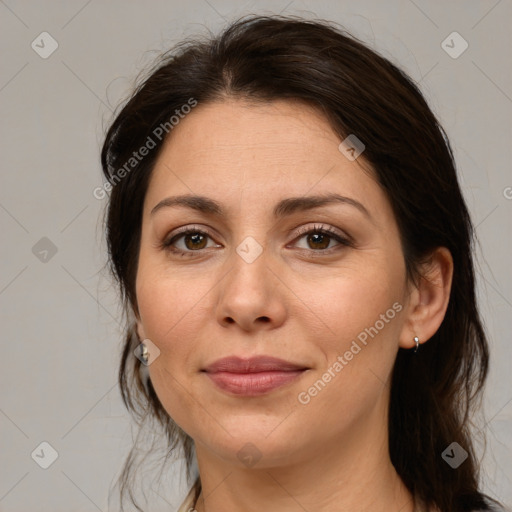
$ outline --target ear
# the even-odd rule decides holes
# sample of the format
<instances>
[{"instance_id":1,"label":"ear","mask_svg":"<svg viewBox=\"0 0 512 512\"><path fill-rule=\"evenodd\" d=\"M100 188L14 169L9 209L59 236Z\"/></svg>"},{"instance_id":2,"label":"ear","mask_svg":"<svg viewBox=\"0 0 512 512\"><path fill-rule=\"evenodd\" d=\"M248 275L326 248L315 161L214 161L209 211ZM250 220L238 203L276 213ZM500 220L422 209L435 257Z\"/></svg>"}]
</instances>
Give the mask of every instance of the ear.
<instances>
[{"instance_id":1,"label":"ear","mask_svg":"<svg viewBox=\"0 0 512 512\"><path fill-rule=\"evenodd\" d=\"M411 348L415 346L414 337L418 337L420 343L426 342L436 333L444 318L448 306L453 276L453 259L449 250L443 246L434 250L428 260L419 269L421 277L413 287L410 294L407 309L407 317L400 336L399 345L403 348Z\"/></svg>"}]
</instances>

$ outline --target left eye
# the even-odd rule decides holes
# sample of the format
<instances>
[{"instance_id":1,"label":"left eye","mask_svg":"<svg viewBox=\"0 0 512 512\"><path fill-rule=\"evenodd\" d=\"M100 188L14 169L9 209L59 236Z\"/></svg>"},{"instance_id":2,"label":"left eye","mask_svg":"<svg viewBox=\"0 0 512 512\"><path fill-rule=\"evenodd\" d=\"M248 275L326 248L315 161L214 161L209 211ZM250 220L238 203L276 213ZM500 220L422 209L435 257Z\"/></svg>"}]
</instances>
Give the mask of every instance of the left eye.
<instances>
[{"instance_id":1,"label":"left eye","mask_svg":"<svg viewBox=\"0 0 512 512\"><path fill-rule=\"evenodd\" d=\"M307 246L295 244L298 247L302 249L317 250L325 250L337 245L348 245L348 241L336 234L325 229L313 229L300 236L297 240L303 240Z\"/></svg>"}]
</instances>

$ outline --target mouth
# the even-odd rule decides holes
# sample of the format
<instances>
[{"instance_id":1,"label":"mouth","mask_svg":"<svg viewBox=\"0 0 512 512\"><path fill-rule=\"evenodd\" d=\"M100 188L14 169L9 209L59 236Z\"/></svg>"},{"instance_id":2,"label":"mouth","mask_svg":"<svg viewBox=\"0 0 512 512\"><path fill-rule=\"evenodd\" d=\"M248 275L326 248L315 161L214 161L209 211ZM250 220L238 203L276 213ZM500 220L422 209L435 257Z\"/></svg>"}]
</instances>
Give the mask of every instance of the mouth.
<instances>
[{"instance_id":1,"label":"mouth","mask_svg":"<svg viewBox=\"0 0 512 512\"><path fill-rule=\"evenodd\" d=\"M310 368L304 366L268 356L259 356L246 359L237 357L229 357L218 360L201 371L220 389L230 394L241 396L258 396L266 394L299 378L299 377Z\"/></svg>"}]
</instances>

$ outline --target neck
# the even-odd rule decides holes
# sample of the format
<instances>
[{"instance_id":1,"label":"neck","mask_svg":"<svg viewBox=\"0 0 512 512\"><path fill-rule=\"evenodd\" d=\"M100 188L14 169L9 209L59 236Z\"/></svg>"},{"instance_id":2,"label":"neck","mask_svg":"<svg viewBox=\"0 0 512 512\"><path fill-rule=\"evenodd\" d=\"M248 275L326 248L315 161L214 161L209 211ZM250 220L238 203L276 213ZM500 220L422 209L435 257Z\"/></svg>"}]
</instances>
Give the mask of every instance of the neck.
<instances>
[{"instance_id":1,"label":"neck","mask_svg":"<svg viewBox=\"0 0 512 512\"><path fill-rule=\"evenodd\" d=\"M202 446L195 445L202 490L195 507L196 512L248 512L266 510L275 510L281 512L295 512L299 510L322 512L333 511L414 512L414 499L405 486L391 463L388 452L387 429L382 429L382 422L388 420L384 411L373 411L372 417L359 421L348 437L345 433L342 440L333 438L328 444L315 446L309 453L302 449L300 458L286 464L281 463L260 468L256 465L250 469L227 463Z\"/></svg>"}]
</instances>

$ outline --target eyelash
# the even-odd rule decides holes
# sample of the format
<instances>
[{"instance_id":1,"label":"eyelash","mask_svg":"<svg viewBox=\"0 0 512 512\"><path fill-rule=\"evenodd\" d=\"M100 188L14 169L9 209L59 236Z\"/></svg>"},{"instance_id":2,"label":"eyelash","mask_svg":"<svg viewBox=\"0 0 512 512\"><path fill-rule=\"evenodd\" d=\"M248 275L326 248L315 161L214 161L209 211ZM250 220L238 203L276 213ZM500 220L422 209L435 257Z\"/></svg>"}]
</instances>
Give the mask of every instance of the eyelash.
<instances>
[{"instance_id":1,"label":"eyelash","mask_svg":"<svg viewBox=\"0 0 512 512\"><path fill-rule=\"evenodd\" d=\"M189 234L200 234L212 238L210 234L203 229L196 228L192 226L184 228L176 233L170 238L163 241L160 245L160 249L165 250L184 257L192 256L196 253L200 253L205 249L184 251L176 248L171 245L179 239ZM321 234L326 235L332 238L342 246L353 246L352 240L348 237L344 237L342 236L330 226L319 225L315 225L312 227L305 227L299 228L297 235L294 239L294 241L310 234ZM312 249L300 249L315 254L315 256L320 256L327 253L329 253L338 246L318 250Z\"/></svg>"}]
</instances>

